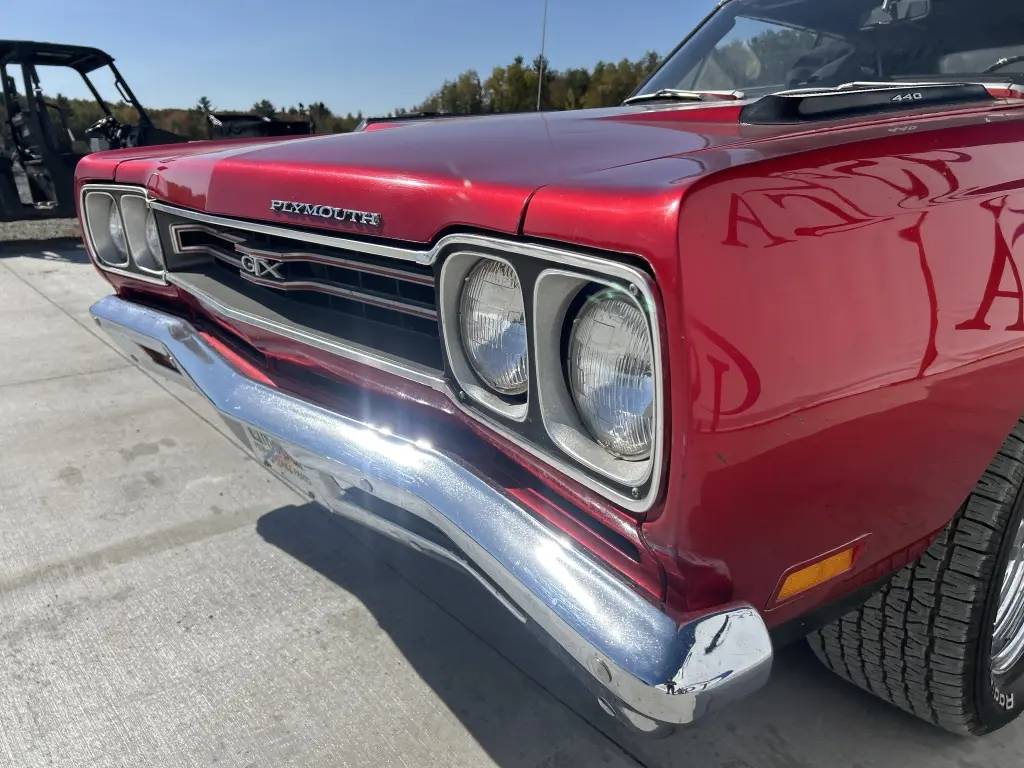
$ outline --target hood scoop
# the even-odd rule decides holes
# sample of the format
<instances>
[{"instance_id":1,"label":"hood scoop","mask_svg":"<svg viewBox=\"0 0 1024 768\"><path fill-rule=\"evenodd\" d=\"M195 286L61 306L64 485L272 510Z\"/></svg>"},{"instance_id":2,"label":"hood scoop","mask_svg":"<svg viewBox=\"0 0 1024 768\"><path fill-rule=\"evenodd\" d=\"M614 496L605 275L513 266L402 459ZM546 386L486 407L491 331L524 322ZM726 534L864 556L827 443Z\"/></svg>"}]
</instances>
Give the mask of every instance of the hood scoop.
<instances>
[{"instance_id":1,"label":"hood scoop","mask_svg":"<svg viewBox=\"0 0 1024 768\"><path fill-rule=\"evenodd\" d=\"M741 116L742 122L750 124L793 124L887 112L895 112L960 103L995 100L987 87L980 84L955 83L895 84L852 83L832 89L813 89L783 92L764 97L744 107Z\"/></svg>"}]
</instances>

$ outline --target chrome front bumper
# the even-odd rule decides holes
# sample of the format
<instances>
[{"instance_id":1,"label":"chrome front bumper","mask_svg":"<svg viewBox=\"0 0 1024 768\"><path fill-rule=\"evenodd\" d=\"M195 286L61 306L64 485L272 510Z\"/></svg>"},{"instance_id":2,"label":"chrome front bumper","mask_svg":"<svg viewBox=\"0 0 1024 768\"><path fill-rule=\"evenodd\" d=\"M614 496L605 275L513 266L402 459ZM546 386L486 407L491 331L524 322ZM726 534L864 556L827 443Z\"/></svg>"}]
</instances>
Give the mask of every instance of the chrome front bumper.
<instances>
[{"instance_id":1,"label":"chrome front bumper","mask_svg":"<svg viewBox=\"0 0 1024 768\"><path fill-rule=\"evenodd\" d=\"M527 620L572 660L578 672L597 688L602 706L638 728L652 730L660 724L689 724L710 710L753 692L767 682L773 653L766 627L757 611L748 605L730 605L682 626L565 536L545 524L469 468L423 443L394 435L285 394L242 375L184 320L110 296L91 307L93 318L129 356L147 371L188 385L202 393L259 460L294 487L336 513L408 545L453 562L477 578L516 615ZM452 548L376 512L366 499L384 501L428 523L454 543Z\"/></svg>"}]
</instances>

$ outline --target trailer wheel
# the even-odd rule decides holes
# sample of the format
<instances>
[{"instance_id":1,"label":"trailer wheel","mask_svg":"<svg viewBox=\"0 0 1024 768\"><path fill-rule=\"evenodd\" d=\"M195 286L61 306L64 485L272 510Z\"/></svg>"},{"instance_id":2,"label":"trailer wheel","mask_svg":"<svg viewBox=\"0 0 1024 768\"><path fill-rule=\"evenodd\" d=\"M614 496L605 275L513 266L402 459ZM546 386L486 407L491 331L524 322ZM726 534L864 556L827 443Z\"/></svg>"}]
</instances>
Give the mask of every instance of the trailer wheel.
<instances>
[{"instance_id":1,"label":"trailer wheel","mask_svg":"<svg viewBox=\"0 0 1024 768\"><path fill-rule=\"evenodd\" d=\"M1019 421L953 520L920 559L899 572L861 607L808 637L812 649L827 667L856 685L933 724L957 734L985 734L1008 724L1024 710L1024 465L1024 423Z\"/></svg>"}]
</instances>

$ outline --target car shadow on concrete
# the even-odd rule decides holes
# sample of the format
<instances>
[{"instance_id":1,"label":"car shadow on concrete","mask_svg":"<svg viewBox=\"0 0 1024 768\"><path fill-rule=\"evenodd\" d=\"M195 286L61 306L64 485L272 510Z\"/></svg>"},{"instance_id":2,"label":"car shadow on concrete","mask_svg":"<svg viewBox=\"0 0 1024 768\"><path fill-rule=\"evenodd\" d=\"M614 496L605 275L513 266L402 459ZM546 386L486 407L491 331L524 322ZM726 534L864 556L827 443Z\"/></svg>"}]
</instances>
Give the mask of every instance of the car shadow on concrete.
<instances>
[{"instance_id":1,"label":"car shadow on concrete","mask_svg":"<svg viewBox=\"0 0 1024 768\"><path fill-rule=\"evenodd\" d=\"M983 741L960 738L941 732L843 682L821 666L803 642L777 652L771 683L759 693L666 738L655 740L626 730L601 712L587 689L525 626L514 618L471 578L311 505L278 509L260 518L256 528L262 538L336 583L364 603L410 664L499 765L525 766L514 735L501 723L501 714L537 706L537 697L551 697L572 710L580 729L595 728L621 750L623 764L782 767L831 765L835 766L966 767L991 764L991 748L1019 756L1019 731L1013 726ZM460 669L460 648L426 643L422 639L433 634L422 622L447 623L453 619L495 652L495 665L511 664L532 681L511 693L486 677L495 674L495 667ZM408 590L366 589L367 579L354 576L352 561L366 562L367 555L385 562L395 577L441 609L420 614L415 624L406 620ZM480 689L494 691L501 704L480 700Z\"/></svg>"},{"instance_id":2,"label":"car shadow on concrete","mask_svg":"<svg viewBox=\"0 0 1024 768\"><path fill-rule=\"evenodd\" d=\"M90 260L83 244L80 240L62 238L54 240L32 240L0 241L0 259L19 257L45 261L79 264L88 264Z\"/></svg>"}]
</instances>

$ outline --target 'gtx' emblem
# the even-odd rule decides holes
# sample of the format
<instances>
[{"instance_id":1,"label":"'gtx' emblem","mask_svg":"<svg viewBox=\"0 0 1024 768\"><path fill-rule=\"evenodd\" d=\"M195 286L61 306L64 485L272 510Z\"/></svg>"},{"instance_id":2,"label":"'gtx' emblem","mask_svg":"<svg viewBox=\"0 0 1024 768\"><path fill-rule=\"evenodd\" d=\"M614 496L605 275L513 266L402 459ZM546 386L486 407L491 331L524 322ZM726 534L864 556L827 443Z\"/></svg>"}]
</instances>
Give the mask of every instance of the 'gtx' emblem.
<instances>
[{"instance_id":1,"label":"'gtx' emblem","mask_svg":"<svg viewBox=\"0 0 1024 768\"><path fill-rule=\"evenodd\" d=\"M241 267L242 271L254 276L263 278L268 276L283 280L284 276L277 270L281 267L282 262L272 260L249 254L244 254L241 258Z\"/></svg>"}]
</instances>

